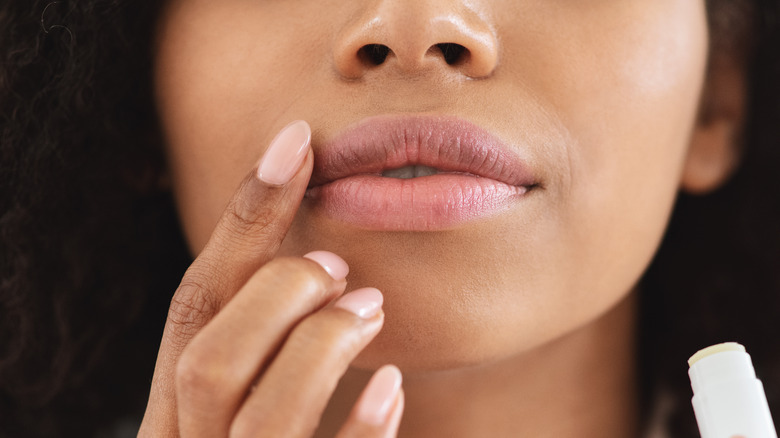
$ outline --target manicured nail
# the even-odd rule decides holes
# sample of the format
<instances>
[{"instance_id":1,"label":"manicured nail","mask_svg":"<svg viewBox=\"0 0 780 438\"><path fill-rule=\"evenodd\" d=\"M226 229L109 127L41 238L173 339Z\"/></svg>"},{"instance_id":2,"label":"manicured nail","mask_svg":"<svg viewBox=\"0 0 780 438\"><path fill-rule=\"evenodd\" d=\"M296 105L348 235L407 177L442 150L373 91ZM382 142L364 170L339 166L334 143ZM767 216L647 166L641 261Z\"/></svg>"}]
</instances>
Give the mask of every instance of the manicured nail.
<instances>
[{"instance_id":1,"label":"manicured nail","mask_svg":"<svg viewBox=\"0 0 780 438\"><path fill-rule=\"evenodd\" d=\"M378 314L382 307L383 301L383 294L376 288L367 287L365 288L357 289L342 296L335 302L334 307L343 309L353 313L361 318L369 319Z\"/></svg>"},{"instance_id":2,"label":"manicured nail","mask_svg":"<svg viewBox=\"0 0 780 438\"><path fill-rule=\"evenodd\" d=\"M386 423L390 412L401 388L402 377L399 369L393 365L385 365L374 374L361 396L357 406L356 413L358 419L365 423L380 426Z\"/></svg>"},{"instance_id":3,"label":"manicured nail","mask_svg":"<svg viewBox=\"0 0 780 438\"><path fill-rule=\"evenodd\" d=\"M266 183L274 185L283 185L289 182L299 169L307 154L311 139L311 131L307 122L299 120L291 123L280 131L271 143L261 160L257 173L259 178Z\"/></svg>"},{"instance_id":4,"label":"manicured nail","mask_svg":"<svg viewBox=\"0 0 780 438\"><path fill-rule=\"evenodd\" d=\"M342 258L331 252L325 251L314 251L302 256L316 262L335 280L341 280L345 279L349 272L349 268L346 262Z\"/></svg>"}]
</instances>

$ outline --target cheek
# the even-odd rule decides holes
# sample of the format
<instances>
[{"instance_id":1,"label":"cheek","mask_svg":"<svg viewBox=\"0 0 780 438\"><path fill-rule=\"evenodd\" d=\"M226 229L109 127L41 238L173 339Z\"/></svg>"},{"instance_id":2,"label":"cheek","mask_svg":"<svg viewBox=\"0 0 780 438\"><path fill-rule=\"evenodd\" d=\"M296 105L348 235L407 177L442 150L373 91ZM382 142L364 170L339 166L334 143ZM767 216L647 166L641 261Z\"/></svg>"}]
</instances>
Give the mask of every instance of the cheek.
<instances>
[{"instance_id":1,"label":"cheek","mask_svg":"<svg viewBox=\"0 0 780 438\"><path fill-rule=\"evenodd\" d=\"M538 27L514 35L517 39L506 45L508 58L529 60L514 67L527 87L544 97L549 111L567 131L568 139L556 159L566 163L567 171L556 180L551 194L560 208L551 220L558 222L556 233L565 246L554 252L560 259L575 262L565 268L573 282L560 285L576 297L567 297L570 303L613 302L633 286L648 264L662 236L676 195L693 125L695 121L706 64L707 34L704 2L685 0L662 0L650 2L620 2L595 0L582 2L557 2L558 6L535 9ZM601 304L590 304L581 308L590 313ZM523 48L522 52L512 51L511 47Z\"/></svg>"},{"instance_id":2,"label":"cheek","mask_svg":"<svg viewBox=\"0 0 780 438\"><path fill-rule=\"evenodd\" d=\"M168 145L167 150L177 204L186 236L193 252L198 253L207 240L221 212L240 181L257 161L276 132L296 117L284 114L285 110L307 92L309 66L306 61L310 51L322 50L313 44L302 51L300 41L307 38L305 31L298 30L295 8L272 2L250 6L243 2L187 0L173 2L168 8L160 29L155 70L157 102Z\"/></svg>"},{"instance_id":3,"label":"cheek","mask_svg":"<svg viewBox=\"0 0 780 438\"><path fill-rule=\"evenodd\" d=\"M623 36L615 39L608 29L600 33L608 41L592 46L604 48L577 59L577 70L596 79L588 88L577 88L578 103L566 113L567 125L578 132L577 139L568 152L573 168L571 195L584 205L572 220L585 224L578 237L592 243L584 248L583 257L596 257L595 251L611 254L611 258L602 257L597 282L635 281L647 265L661 239L677 193L695 119L704 76L707 50L707 34L703 2L661 0L626 20L625 24L615 23L613 28ZM702 17L694 21L689 17Z\"/></svg>"}]
</instances>

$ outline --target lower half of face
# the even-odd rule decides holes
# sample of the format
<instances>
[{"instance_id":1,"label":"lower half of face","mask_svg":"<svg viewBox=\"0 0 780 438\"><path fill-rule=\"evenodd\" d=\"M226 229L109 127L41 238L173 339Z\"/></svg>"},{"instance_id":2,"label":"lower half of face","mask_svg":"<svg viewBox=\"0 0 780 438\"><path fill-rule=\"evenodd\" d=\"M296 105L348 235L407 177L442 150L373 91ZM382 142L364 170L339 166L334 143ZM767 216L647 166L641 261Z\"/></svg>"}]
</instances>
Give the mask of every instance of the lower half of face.
<instances>
[{"instance_id":1,"label":"lower half of face","mask_svg":"<svg viewBox=\"0 0 780 438\"><path fill-rule=\"evenodd\" d=\"M585 2L431 0L427 1L265 2L178 0L169 6L161 24L156 69L158 103L167 140L175 193L185 233L194 254L203 246L237 184L256 162L278 130L291 121L302 118L312 125L315 157L325 156L349 130L387 119L396 131L423 121L434 131L443 118L456 132L462 121L497 140L498 155L518 156L528 183L524 189L483 210L451 210L457 221L431 214L414 202L376 212L385 218L356 218L354 208L322 199L315 193L305 198L280 253L293 256L320 249L336 252L350 264L349 288L374 285L385 293L386 327L361 358L367 366L390 359L409 368L449 367L502 358L526 351L595 321L629 293L649 263L663 233L676 194L697 109L705 67L707 31L703 1L663 0L648 2L589 1ZM465 49L449 60L441 50L448 47ZM375 47L386 47L384 59L371 56ZM403 180L410 187L425 185L422 178ZM443 136L461 135L445 128ZM498 166L518 165L512 159ZM424 224L413 223L418 212Z\"/></svg>"}]
</instances>

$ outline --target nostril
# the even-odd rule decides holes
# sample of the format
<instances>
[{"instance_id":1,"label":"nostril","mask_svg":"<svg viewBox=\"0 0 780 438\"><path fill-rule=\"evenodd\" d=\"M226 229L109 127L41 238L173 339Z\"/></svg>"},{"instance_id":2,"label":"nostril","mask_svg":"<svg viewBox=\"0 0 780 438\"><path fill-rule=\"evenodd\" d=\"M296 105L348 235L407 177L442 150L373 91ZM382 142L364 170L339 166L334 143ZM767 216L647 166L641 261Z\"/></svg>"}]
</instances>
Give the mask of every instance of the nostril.
<instances>
[{"instance_id":1,"label":"nostril","mask_svg":"<svg viewBox=\"0 0 780 438\"><path fill-rule=\"evenodd\" d=\"M359 56L362 58L367 60L374 65L381 65L386 59L391 49L387 46L379 44L368 44L359 49Z\"/></svg>"},{"instance_id":2,"label":"nostril","mask_svg":"<svg viewBox=\"0 0 780 438\"><path fill-rule=\"evenodd\" d=\"M453 43L443 43L435 45L443 54L444 58L448 65L453 65L459 61L466 51L465 47L461 45Z\"/></svg>"},{"instance_id":3,"label":"nostril","mask_svg":"<svg viewBox=\"0 0 780 438\"><path fill-rule=\"evenodd\" d=\"M374 66L378 66L384 63L389 55L392 51L388 46L381 44L366 44L358 50L358 56L364 62ZM449 65L454 65L462 61L464 57L468 55L468 49L459 44L453 43L441 43L430 47L430 50L440 50L445 61Z\"/></svg>"}]
</instances>

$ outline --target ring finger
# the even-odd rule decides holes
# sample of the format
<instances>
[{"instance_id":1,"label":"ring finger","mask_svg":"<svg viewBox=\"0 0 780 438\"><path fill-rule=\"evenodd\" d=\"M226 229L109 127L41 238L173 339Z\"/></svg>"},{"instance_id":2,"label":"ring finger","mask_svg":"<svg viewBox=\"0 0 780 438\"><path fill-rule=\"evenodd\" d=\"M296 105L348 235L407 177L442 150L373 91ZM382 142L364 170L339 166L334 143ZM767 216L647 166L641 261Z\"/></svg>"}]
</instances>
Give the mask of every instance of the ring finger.
<instances>
[{"instance_id":1,"label":"ring finger","mask_svg":"<svg viewBox=\"0 0 780 438\"><path fill-rule=\"evenodd\" d=\"M372 288L363 288L346 294L330 306L305 319L293 330L275 359L260 378L256 387L242 406L231 427L230 436L309 437L315 430L323 411L339 380L346 370L349 364L380 330L384 319L381 292Z\"/></svg>"}]
</instances>

